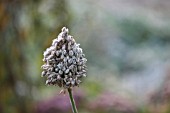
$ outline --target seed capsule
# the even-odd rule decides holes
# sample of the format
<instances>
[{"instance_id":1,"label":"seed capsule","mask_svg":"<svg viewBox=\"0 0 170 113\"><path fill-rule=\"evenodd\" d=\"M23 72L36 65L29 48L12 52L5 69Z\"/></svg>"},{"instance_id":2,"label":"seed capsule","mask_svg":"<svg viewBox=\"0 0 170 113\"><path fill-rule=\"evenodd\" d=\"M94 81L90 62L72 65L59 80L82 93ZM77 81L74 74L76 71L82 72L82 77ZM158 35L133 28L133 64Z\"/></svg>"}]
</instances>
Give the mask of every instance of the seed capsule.
<instances>
[{"instance_id":1,"label":"seed capsule","mask_svg":"<svg viewBox=\"0 0 170 113\"><path fill-rule=\"evenodd\" d=\"M56 56L59 56L60 52L58 51L56 51Z\"/></svg>"},{"instance_id":2,"label":"seed capsule","mask_svg":"<svg viewBox=\"0 0 170 113\"><path fill-rule=\"evenodd\" d=\"M57 80L60 80L61 78L59 74L57 77Z\"/></svg>"},{"instance_id":3,"label":"seed capsule","mask_svg":"<svg viewBox=\"0 0 170 113\"><path fill-rule=\"evenodd\" d=\"M78 67L79 72L82 68L81 66L78 66Z\"/></svg>"},{"instance_id":4,"label":"seed capsule","mask_svg":"<svg viewBox=\"0 0 170 113\"><path fill-rule=\"evenodd\" d=\"M64 45L62 45L62 50L65 50L66 48L66 46Z\"/></svg>"},{"instance_id":5,"label":"seed capsule","mask_svg":"<svg viewBox=\"0 0 170 113\"><path fill-rule=\"evenodd\" d=\"M65 65L62 69L62 71L65 71L66 69Z\"/></svg>"},{"instance_id":6,"label":"seed capsule","mask_svg":"<svg viewBox=\"0 0 170 113\"><path fill-rule=\"evenodd\" d=\"M73 56L73 51L71 49L69 52L69 56Z\"/></svg>"},{"instance_id":7,"label":"seed capsule","mask_svg":"<svg viewBox=\"0 0 170 113\"><path fill-rule=\"evenodd\" d=\"M72 80L71 83L74 87L75 84L75 80Z\"/></svg>"},{"instance_id":8,"label":"seed capsule","mask_svg":"<svg viewBox=\"0 0 170 113\"><path fill-rule=\"evenodd\" d=\"M42 77L46 75L46 72L44 70L41 75L42 75Z\"/></svg>"},{"instance_id":9,"label":"seed capsule","mask_svg":"<svg viewBox=\"0 0 170 113\"><path fill-rule=\"evenodd\" d=\"M63 72L62 70L59 70L59 73L60 75L64 73Z\"/></svg>"},{"instance_id":10,"label":"seed capsule","mask_svg":"<svg viewBox=\"0 0 170 113\"><path fill-rule=\"evenodd\" d=\"M58 72L60 70L57 68L55 68L55 72Z\"/></svg>"},{"instance_id":11,"label":"seed capsule","mask_svg":"<svg viewBox=\"0 0 170 113\"><path fill-rule=\"evenodd\" d=\"M69 59L68 62L70 64L74 61L71 59Z\"/></svg>"},{"instance_id":12,"label":"seed capsule","mask_svg":"<svg viewBox=\"0 0 170 113\"><path fill-rule=\"evenodd\" d=\"M66 69L65 74L69 73L69 69Z\"/></svg>"}]
</instances>

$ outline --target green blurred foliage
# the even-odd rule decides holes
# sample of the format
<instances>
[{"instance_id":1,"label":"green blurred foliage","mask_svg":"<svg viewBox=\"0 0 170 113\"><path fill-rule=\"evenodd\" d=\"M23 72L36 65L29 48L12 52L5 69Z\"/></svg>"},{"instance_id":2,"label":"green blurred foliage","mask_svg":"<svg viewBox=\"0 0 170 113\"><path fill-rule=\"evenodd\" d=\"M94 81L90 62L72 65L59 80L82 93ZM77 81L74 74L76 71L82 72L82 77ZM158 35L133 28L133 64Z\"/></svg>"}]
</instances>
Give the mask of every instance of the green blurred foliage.
<instances>
[{"instance_id":1,"label":"green blurred foliage","mask_svg":"<svg viewBox=\"0 0 170 113\"><path fill-rule=\"evenodd\" d=\"M45 48L50 45L51 41L56 35L56 34L65 24L69 26L70 17L67 11L67 4L64 0L52 1L36 1L32 0L26 1L18 0L10 1L1 1L0 4L0 23L0 33L1 37L0 41L1 45L0 52L1 55L0 60L1 64L0 71L0 88L1 92L0 97L0 108L1 113L8 113L12 112L15 113L23 113L32 112L33 105L32 101L33 97L33 89L38 90L33 87L41 87L40 85L41 83L39 77L41 71L40 68L42 63L41 61L42 57L42 53ZM46 4L50 4L54 6L49 9L46 5ZM46 8L46 12L44 12L43 8Z\"/></svg>"}]
</instances>

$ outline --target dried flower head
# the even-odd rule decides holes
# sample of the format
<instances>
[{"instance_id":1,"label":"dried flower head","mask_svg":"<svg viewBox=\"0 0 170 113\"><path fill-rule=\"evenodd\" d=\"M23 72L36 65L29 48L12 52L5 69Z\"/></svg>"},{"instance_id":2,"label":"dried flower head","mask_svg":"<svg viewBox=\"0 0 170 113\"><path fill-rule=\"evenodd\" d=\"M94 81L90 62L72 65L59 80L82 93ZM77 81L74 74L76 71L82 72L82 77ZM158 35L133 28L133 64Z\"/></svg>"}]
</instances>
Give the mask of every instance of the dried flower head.
<instances>
[{"instance_id":1,"label":"dried flower head","mask_svg":"<svg viewBox=\"0 0 170 113\"><path fill-rule=\"evenodd\" d=\"M83 77L86 77L86 62L87 60L84 55L82 49L78 46L81 44L77 44L72 36L68 35L68 30L65 26L64 28L63 26L62 31L58 36L58 38L54 39L52 44L51 47L47 48L45 52L44 53L44 58L43 60L45 63L46 64L42 65L43 72L42 73L43 78L44 76L47 77L46 84L49 85L57 85L60 87L66 88L70 88L76 86L78 86L81 82L81 80L79 80Z\"/></svg>"}]
</instances>

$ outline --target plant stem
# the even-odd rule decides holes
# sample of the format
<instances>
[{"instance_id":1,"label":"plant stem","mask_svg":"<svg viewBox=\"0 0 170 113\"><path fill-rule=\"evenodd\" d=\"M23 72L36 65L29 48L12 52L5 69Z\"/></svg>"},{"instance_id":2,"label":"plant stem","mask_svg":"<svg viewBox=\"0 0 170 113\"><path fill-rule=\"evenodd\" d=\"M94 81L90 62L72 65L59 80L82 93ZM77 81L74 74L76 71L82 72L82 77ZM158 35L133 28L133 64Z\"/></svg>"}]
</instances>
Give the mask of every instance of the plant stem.
<instances>
[{"instance_id":1,"label":"plant stem","mask_svg":"<svg viewBox=\"0 0 170 113\"><path fill-rule=\"evenodd\" d=\"M70 101L72 108L73 113L78 113L74 99L72 93L72 89L70 88L68 88L69 95L70 99Z\"/></svg>"}]
</instances>

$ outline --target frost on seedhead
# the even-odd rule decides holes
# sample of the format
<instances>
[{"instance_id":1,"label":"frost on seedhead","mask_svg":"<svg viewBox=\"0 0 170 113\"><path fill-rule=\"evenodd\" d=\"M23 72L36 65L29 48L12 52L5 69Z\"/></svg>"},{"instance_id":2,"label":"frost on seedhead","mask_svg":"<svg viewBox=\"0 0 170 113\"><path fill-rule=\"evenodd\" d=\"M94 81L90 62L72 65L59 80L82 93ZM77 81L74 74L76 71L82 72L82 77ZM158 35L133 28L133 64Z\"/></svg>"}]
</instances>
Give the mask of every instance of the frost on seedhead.
<instances>
[{"instance_id":1,"label":"frost on seedhead","mask_svg":"<svg viewBox=\"0 0 170 113\"><path fill-rule=\"evenodd\" d=\"M84 55L82 49L78 46L81 44L77 44L72 36L68 35L68 30L65 26L64 28L63 26L62 31L58 36L58 38L54 39L52 43L51 47L47 48L43 55L44 55L43 61L46 63L43 65L42 66L43 71L42 72L42 76L45 77L43 76L47 77L46 84L49 85L57 85L60 87L66 88L70 88L76 86L78 86L81 82L81 80L79 80L83 77L86 77L86 62L87 60Z\"/></svg>"}]
</instances>

